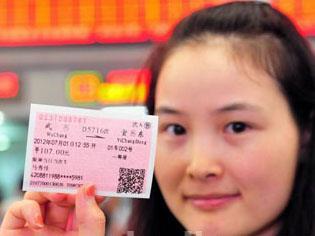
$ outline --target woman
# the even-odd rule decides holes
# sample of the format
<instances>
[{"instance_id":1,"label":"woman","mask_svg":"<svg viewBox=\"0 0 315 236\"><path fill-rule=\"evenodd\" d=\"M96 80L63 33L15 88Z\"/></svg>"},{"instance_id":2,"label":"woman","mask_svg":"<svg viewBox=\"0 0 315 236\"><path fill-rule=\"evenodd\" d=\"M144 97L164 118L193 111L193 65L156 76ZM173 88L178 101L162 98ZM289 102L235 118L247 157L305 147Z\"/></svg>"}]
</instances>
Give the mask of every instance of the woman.
<instances>
[{"instance_id":1,"label":"woman","mask_svg":"<svg viewBox=\"0 0 315 236\"><path fill-rule=\"evenodd\" d=\"M159 114L159 139L155 172L156 182L154 181L151 197L147 202L139 201L135 203L134 216L130 229L138 229L137 235L182 235L185 229L210 235L314 235L314 145L313 123L315 86L313 56L307 44L288 19L265 3L253 2L238 2L201 10L186 18L177 25L169 41L154 51L148 64L152 72L152 81L150 95L147 104L150 114Z\"/></svg>"},{"instance_id":2,"label":"woman","mask_svg":"<svg viewBox=\"0 0 315 236\"><path fill-rule=\"evenodd\" d=\"M148 63L153 76L147 105L150 113L159 115L159 133L154 182L150 200L136 200L129 228L136 235L182 235L186 234L230 236L235 235L314 235L314 177L314 108L315 98L314 58L306 42L286 17L265 3L255 2L236 2L201 10L187 17L177 25L170 39L154 51ZM21 232L27 232L31 235L48 235L52 232L61 234L102 235L104 231L104 219L95 202L93 185L81 188L76 196L27 193L24 201L14 204L7 213L1 228L1 235L22 235ZM69 221L68 213L75 204L75 223ZM46 212L40 214L38 203L46 206ZM39 224L34 223L36 214ZM40 222L45 216L45 224Z\"/></svg>"}]
</instances>

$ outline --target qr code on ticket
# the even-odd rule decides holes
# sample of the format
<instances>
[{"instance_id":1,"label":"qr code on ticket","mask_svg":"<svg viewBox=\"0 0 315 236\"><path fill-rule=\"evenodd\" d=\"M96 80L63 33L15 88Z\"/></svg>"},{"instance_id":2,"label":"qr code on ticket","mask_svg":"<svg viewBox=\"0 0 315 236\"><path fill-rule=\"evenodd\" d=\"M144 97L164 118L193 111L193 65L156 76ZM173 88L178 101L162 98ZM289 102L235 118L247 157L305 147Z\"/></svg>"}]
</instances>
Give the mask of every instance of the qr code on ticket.
<instances>
[{"instance_id":1,"label":"qr code on ticket","mask_svg":"<svg viewBox=\"0 0 315 236\"><path fill-rule=\"evenodd\" d=\"M117 193L141 193L143 192L143 188L145 175L145 169L124 168L123 168L119 168L119 176L118 181L119 181L117 189Z\"/></svg>"}]
</instances>

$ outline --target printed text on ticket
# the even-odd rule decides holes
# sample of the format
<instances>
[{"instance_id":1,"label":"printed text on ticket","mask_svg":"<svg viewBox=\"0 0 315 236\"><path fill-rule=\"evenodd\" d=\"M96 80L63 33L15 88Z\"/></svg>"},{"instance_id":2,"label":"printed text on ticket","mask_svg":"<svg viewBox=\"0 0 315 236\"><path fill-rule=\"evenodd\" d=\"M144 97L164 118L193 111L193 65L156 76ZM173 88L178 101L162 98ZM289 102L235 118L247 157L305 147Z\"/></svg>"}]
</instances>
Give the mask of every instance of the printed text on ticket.
<instances>
[{"instance_id":1,"label":"printed text on ticket","mask_svg":"<svg viewBox=\"0 0 315 236\"><path fill-rule=\"evenodd\" d=\"M124 114L104 112L104 111L33 104L31 104L30 116L24 175L23 190L28 191L75 193L80 185L93 183L96 187L97 195L123 197L149 198L153 174L158 120L156 116L143 115L139 114Z\"/></svg>"}]
</instances>

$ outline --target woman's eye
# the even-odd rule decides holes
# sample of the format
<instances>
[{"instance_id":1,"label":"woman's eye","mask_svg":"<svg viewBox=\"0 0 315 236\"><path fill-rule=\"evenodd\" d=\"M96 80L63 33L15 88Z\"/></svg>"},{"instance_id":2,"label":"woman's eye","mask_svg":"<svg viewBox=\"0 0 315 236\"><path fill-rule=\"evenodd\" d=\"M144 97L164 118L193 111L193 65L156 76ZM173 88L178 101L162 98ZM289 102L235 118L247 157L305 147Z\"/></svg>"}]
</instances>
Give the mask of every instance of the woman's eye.
<instances>
[{"instance_id":1,"label":"woman's eye","mask_svg":"<svg viewBox=\"0 0 315 236\"><path fill-rule=\"evenodd\" d=\"M186 130L183 126L176 124L171 124L167 126L165 130L167 130L165 131L173 135L177 135L177 136L186 134Z\"/></svg>"},{"instance_id":2,"label":"woman's eye","mask_svg":"<svg viewBox=\"0 0 315 236\"><path fill-rule=\"evenodd\" d=\"M242 122L233 122L231 123L226 126L226 130L228 133L232 133L237 134L241 133L245 131L249 128L251 128L246 123Z\"/></svg>"}]
</instances>

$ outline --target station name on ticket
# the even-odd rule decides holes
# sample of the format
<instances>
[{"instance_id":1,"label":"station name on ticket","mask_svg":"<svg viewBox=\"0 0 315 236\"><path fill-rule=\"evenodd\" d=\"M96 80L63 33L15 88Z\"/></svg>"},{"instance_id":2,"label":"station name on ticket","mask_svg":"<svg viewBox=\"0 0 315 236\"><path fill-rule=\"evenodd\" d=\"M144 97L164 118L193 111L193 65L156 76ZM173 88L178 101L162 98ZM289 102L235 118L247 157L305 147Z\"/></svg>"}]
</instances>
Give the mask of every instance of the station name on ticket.
<instances>
[{"instance_id":1,"label":"station name on ticket","mask_svg":"<svg viewBox=\"0 0 315 236\"><path fill-rule=\"evenodd\" d=\"M95 184L98 195L121 197L149 198L153 175L157 135L158 117L154 116L130 112L129 113L109 112L98 110L31 104L23 186L23 190L28 191L69 193L75 193L79 187L85 184Z\"/></svg>"}]
</instances>

